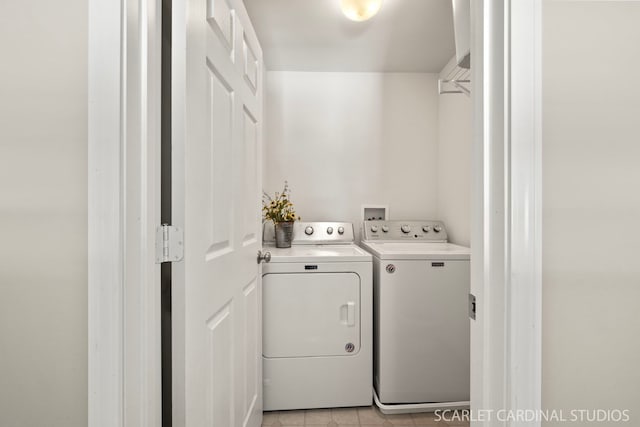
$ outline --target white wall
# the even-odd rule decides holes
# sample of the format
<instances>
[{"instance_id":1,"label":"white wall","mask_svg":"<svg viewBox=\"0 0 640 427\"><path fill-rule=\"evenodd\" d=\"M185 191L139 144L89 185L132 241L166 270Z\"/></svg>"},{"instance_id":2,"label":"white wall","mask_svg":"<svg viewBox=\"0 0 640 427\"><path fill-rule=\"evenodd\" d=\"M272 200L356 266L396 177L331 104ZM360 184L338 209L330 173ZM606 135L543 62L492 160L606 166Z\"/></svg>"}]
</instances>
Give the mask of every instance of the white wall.
<instances>
[{"instance_id":1,"label":"white wall","mask_svg":"<svg viewBox=\"0 0 640 427\"><path fill-rule=\"evenodd\" d=\"M472 105L471 98L464 94L441 94L438 99L438 144L437 167L438 174L437 181L437 218L443 221L448 231L450 242L466 246L470 245L471 183L472 126ZM455 63L455 57L443 70L440 78L446 78Z\"/></svg>"},{"instance_id":2,"label":"white wall","mask_svg":"<svg viewBox=\"0 0 640 427\"><path fill-rule=\"evenodd\" d=\"M70 0L65 2L4 0L0 4L0 171L0 312L0 425L10 427L52 426L59 427L81 427L87 424L87 137L87 6L85 0Z\"/></svg>"},{"instance_id":3,"label":"white wall","mask_svg":"<svg viewBox=\"0 0 640 427\"><path fill-rule=\"evenodd\" d=\"M270 193L280 190L286 178L292 189L292 199L303 221L336 220L353 221L357 227L361 220L361 205L366 204L389 204L392 219L436 218L436 207L438 99L436 74L388 73L267 72L265 156L264 189Z\"/></svg>"},{"instance_id":4,"label":"white wall","mask_svg":"<svg viewBox=\"0 0 640 427\"><path fill-rule=\"evenodd\" d=\"M640 238L640 67L640 2L563 2L545 1L543 15L543 366L543 406L548 409L613 408L632 409L632 426L640 424ZM598 425L622 425L614 423L603 423Z\"/></svg>"}]
</instances>

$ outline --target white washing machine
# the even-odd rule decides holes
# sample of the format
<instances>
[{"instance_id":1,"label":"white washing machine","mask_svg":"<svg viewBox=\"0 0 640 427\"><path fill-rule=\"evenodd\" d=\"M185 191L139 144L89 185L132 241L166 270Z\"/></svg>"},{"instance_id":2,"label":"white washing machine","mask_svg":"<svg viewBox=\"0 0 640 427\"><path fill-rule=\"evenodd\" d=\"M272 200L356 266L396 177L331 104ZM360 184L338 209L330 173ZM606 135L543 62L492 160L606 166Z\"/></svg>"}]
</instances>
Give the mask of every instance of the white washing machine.
<instances>
[{"instance_id":1,"label":"white washing machine","mask_svg":"<svg viewBox=\"0 0 640 427\"><path fill-rule=\"evenodd\" d=\"M468 248L448 243L444 225L438 221L364 221L362 246L374 256L374 373L375 401L384 413L421 412L444 408L460 408L469 406L470 383L469 351L470 327L468 312L470 281L470 252Z\"/></svg>"},{"instance_id":2,"label":"white washing machine","mask_svg":"<svg viewBox=\"0 0 640 427\"><path fill-rule=\"evenodd\" d=\"M372 256L354 244L353 224L328 222L308 223L296 222L294 226L292 247L284 249L274 248L272 227L265 227L263 251L270 252L270 261L263 265L263 378L264 410L270 410L366 406L372 404Z\"/></svg>"}]
</instances>

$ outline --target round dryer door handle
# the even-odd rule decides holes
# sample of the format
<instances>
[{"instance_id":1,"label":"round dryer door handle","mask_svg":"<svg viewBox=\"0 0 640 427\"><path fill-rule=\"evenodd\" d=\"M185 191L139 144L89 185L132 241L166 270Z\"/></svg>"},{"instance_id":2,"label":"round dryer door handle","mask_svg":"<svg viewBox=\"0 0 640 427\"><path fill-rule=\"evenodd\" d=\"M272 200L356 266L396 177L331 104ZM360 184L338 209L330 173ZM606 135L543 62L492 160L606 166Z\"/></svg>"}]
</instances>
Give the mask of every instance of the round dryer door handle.
<instances>
[{"instance_id":1,"label":"round dryer door handle","mask_svg":"<svg viewBox=\"0 0 640 427\"><path fill-rule=\"evenodd\" d=\"M259 264L263 262L265 262L267 263L271 261L271 254L269 251L263 252L259 250L257 256L257 263Z\"/></svg>"}]
</instances>

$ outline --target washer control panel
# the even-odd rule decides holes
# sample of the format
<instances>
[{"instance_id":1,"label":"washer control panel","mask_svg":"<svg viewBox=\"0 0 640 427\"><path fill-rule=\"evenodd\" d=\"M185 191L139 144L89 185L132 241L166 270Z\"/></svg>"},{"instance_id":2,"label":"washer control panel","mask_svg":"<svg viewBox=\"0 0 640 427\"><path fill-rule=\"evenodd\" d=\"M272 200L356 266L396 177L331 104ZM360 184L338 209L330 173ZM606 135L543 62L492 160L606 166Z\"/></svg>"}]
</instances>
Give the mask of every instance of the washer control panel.
<instances>
[{"instance_id":1,"label":"washer control panel","mask_svg":"<svg viewBox=\"0 0 640 427\"><path fill-rule=\"evenodd\" d=\"M363 240L372 241L410 241L433 242L447 242L448 239L446 229L441 221L428 220L414 221L416 220L398 221L374 220L376 221L363 221Z\"/></svg>"},{"instance_id":2,"label":"washer control panel","mask_svg":"<svg viewBox=\"0 0 640 427\"><path fill-rule=\"evenodd\" d=\"M292 244L298 245L311 244L344 244L353 243L354 239L354 231L353 224L348 222L304 222L296 221L293 226ZM263 240L266 244L275 242L274 224L270 221L266 221L263 226Z\"/></svg>"}]
</instances>

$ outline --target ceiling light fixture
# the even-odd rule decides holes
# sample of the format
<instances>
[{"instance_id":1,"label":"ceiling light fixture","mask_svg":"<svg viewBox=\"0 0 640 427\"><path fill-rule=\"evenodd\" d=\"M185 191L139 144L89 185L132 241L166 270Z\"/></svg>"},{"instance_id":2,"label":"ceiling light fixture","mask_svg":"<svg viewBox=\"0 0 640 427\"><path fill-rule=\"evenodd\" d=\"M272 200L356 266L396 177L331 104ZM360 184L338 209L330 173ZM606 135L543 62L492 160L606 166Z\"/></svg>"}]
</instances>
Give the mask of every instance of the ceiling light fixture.
<instances>
[{"instance_id":1,"label":"ceiling light fixture","mask_svg":"<svg viewBox=\"0 0 640 427\"><path fill-rule=\"evenodd\" d=\"M361 22L369 19L378 13L382 5L382 0L341 0L341 9L345 16L351 20Z\"/></svg>"}]
</instances>

